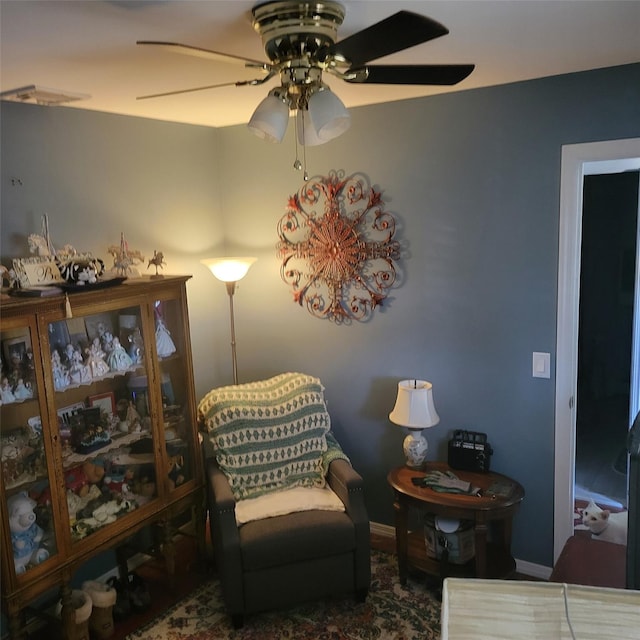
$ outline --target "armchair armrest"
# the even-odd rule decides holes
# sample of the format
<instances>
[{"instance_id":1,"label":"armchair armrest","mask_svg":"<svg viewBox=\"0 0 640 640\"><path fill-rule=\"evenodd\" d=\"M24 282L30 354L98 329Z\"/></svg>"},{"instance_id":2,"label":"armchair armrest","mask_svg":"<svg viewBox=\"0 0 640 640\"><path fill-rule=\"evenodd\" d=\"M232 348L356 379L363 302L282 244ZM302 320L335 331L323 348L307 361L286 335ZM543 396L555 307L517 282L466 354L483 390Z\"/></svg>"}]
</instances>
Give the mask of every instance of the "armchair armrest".
<instances>
[{"instance_id":1,"label":"armchair armrest","mask_svg":"<svg viewBox=\"0 0 640 640\"><path fill-rule=\"evenodd\" d=\"M344 459L336 459L330 463L327 475L327 481L332 490L337 494L344 504L347 515L351 518L355 529L356 550L355 563L355 578L356 590L365 594L369 586L371 576L370 563L370 525L364 499L364 483L362 477L356 472L348 461Z\"/></svg>"},{"instance_id":2,"label":"armchair armrest","mask_svg":"<svg viewBox=\"0 0 640 640\"><path fill-rule=\"evenodd\" d=\"M212 508L219 514L229 511L233 512L235 523L235 500L230 486L226 477L215 461L215 458L208 458L206 462L207 466L207 474L209 482L210 496L210 508Z\"/></svg>"},{"instance_id":3,"label":"armchair armrest","mask_svg":"<svg viewBox=\"0 0 640 640\"><path fill-rule=\"evenodd\" d=\"M356 524L366 522L368 536L369 522L364 500L364 485L362 477L355 471L348 461L341 459L337 459L331 462L327 475L327 481L329 485L342 501L348 514Z\"/></svg>"}]
</instances>

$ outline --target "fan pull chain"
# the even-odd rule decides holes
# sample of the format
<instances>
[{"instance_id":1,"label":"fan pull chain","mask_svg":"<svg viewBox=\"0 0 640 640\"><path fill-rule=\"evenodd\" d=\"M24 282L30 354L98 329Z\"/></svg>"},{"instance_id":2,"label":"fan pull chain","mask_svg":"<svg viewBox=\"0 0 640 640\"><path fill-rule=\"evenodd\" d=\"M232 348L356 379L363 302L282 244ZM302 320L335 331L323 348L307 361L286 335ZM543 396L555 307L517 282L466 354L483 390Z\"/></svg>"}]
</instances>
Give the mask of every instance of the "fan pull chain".
<instances>
[{"instance_id":1,"label":"fan pull chain","mask_svg":"<svg viewBox=\"0 0 640 640\"><path fill-rule=\"evenodd\" d=\"M294 169L298 171L302 169L302 165L298 157L298 140L297 135L298 134L294 133L295 151L295 160L293 166ZM296 114L296 119L297 119L300 112L297 109Z\"/></svg>"},{"instance_id":2,"label":"fan pull chain","mask_svg":"<svg viewBox=\"0 0 640 640\"><path fill-rule=\"evenodd\" d=\"M305 124L304 113L301 114L302 121L302 125L303 155L303 169L304 167L303 176L303 180L306 181L309 179L307 171L306 152L306 147L305 142L306 138L305 131Z\"/></svg>"}]
</instances>

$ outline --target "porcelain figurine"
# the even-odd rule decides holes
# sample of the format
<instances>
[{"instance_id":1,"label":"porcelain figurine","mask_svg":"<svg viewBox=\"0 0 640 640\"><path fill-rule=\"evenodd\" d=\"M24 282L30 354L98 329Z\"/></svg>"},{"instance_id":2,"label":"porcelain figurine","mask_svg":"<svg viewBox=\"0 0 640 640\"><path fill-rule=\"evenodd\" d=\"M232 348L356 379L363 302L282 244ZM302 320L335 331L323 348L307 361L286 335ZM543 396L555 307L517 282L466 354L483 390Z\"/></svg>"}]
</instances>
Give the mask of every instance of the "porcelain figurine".
<instances>
[{"instance_id":1,"label":"porcelain figurine","mask_svg":"<svg viewBox=\"0 0 640 640\"><path fill-rule=\"evenodd\" d=\"M131 358L122 345L117 337L114 337L112 341L112 349L107 358L107 363L111 371L124 371L130 368L133 363Z\"/></svg>"},{"instance_id":2,"label":"porcelain figurine","mask_svg":"<svg viewBox=\"0 0 640 640\"><path fill-rule=\"evenodd\" d=\"M16 398L14 394L10 384L8 378L4 377L0 385L0 398L3 404L8 404L16 401Z\"/></svg>"},{"instance_id":3,"label":"porcelain figurine","mask_svg":"<svg viewBox=\"0 0 640 640\"><path fill-rule=\"evenodd\" d=\"M170 333L166 327L162 318L157 318L156 335L156 343L157 353L160 358L168 357L176 351L175 345L170 335Z\"/></svg>"},{"instance_id":4,"label":"porcelain figurine","mask_svg":"<svg viewBox=\"0 0 640 640\"><path fill-rule=\"evenodd\" d=\"M19 378L17 384L13 391L14 397L18 400L23 400L28 399L32 397L32 389L26 386L23 379Z\"/></svg>"},{"instance_id":5,"label":"porcelain figurine","mask_svg":"<svg viewBox=\"0 0 640 640\"><path fill-rule=\"evenodd\" d=\"M78 348L74 350L69 371L71 381L76 384L87 384L91 382L92 378L89 366L84 363L84 361L81 350Z\"/></svg>"},{"instance_id":6,"label":"porcelain figurine","mask_svg":"<svg viewBox=\"0 0 640 640\"><path fill-rule=\"evenodd\" d=\"M69 373L62 363L59 351L55 348L51 354L52 372L55 390L61 390L69 386L70 382Z\"/></svg>"},{"instance_id":7,"label":"porcelain figurine","mask_svg":"<svg viewBox=\"0 0 640 640\"><path fill-rule=\"evenodd\" d=\"M40 546L44 535L43 529L37 524L34 509L37 503L29 497L25 491L8 498L7 503L15 569L17 574L25 573L27 565L41 563L49 557L48 551Z\"/></svg>"},{"instance_id":8,"label":"porcelain figurine","mask_svg":"<svg viewBox=\"0 0 640 640\"><path fill-rule=\"evenodd\" d=\"M93 378L101 377L107 374L110 370L108 365L105 361L105 354L101 347L100 340L97 336L93 341L91 345L86 351L88 356L87 363L90 369L91 374Z\"/></svg>"}]
</instances>

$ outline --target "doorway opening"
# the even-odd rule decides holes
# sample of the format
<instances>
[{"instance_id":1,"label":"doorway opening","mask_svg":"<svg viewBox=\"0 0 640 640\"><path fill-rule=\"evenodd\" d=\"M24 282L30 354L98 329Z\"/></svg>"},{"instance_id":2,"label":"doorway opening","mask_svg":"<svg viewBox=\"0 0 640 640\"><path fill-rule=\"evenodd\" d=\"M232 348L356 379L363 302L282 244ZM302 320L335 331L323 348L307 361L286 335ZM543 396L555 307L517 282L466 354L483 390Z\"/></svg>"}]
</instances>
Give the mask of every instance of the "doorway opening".
<instances>
[{"instance_id":1,"label":"doorway opening","mask_svg":"<svg viewBox=\"0 0 640 640\"><path fill-rule=\"evenodd\" d=\"M576 516L591 500L604 509L618 511L627 509L627 437L632 418L630 412L631 366L633 342L633 321L638 215L639 171L626 171L619 173L588 175L584 177L579 305L575 488Z\"/></svg>"},{"instance_id":2,"label":"doorway opening","mask_svg":"<svg viewBox=\"0 0 640 640\"><path fill-rule=\"evenodd\" d=\"M577 406L580 400L578 393L578 341L580 322L580 290L583 211L583 186L585 176L592 174L605 174L640 170L640 138L564 146L562 152L560 219L556 364L555 455L554 544L554 565L567 541L574 533L577 428ZM629 401L626 408L627 420L626 428L629 428L628 415L635 415L640 407L640 337L634 331L630 359L630 377L632 382ZM632 298L633 309L640 309L640 287L634 287ZM634 283L638 281L638 260L633 278ZM640 323L637 312L634 322L636 329Z\"/></svg>"}]
</instances>

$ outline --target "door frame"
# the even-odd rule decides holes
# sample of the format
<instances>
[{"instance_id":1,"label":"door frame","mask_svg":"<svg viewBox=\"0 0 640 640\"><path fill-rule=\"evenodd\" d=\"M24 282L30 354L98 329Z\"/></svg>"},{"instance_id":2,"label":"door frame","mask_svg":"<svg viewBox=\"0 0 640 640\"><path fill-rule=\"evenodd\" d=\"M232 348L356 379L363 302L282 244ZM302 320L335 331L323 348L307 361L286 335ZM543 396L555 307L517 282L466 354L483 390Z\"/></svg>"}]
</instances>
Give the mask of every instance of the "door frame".
<instances>
[{"instance_id":1,"label":"door frame","mask_svg":"<svg viewBox=\"0 0 640 640\"><path fill-rule=\"evenodd\" d=\"M580 258L582 227L583 181L585 175L615 173L627 170L640 169L640 138L616 140L562 146L560 199L558 277L556 356L555 414L554 512L554 565L567 539L573 534L576 426L576 407L579 306ZM632 376L637 375L640 367L640 347L634 339L634 355L632 363ZM636 260L636 282L640 266ZM636 288L636 298L640 289Z\"/></svg>"}]
</instances>

